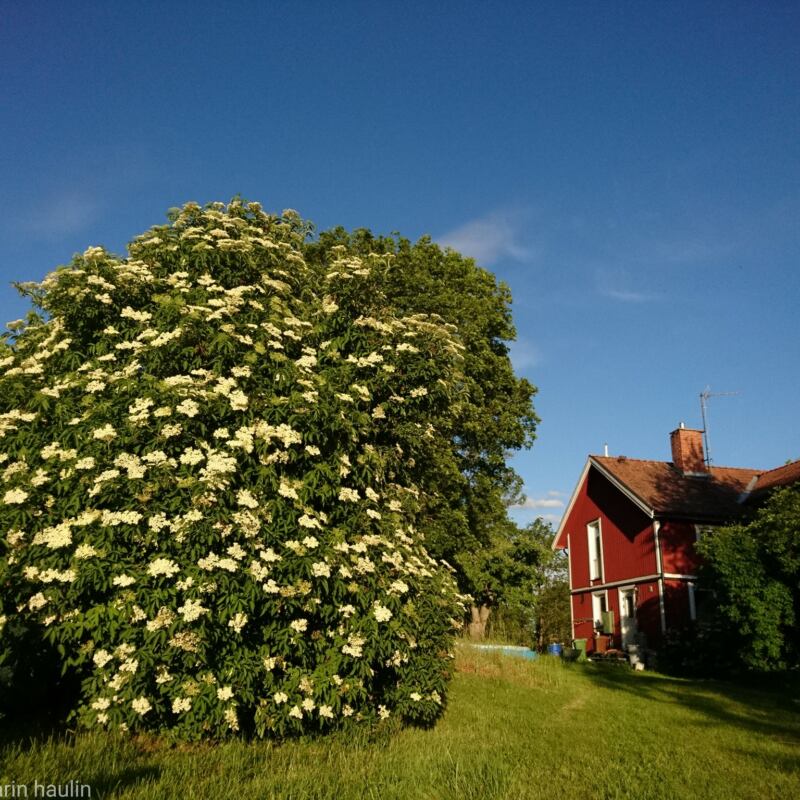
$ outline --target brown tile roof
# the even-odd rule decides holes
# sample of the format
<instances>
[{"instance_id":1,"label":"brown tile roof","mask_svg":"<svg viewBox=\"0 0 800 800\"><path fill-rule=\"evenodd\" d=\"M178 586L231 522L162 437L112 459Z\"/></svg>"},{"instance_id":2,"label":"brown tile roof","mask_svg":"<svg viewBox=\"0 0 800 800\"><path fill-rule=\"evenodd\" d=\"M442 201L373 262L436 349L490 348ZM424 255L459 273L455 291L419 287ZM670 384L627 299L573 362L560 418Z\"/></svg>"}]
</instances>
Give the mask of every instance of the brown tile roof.
<instances>
[{"instance_id":1,"label":"brown tile roof","mask_svg":"<svg viewBox=\"0 0 800 800\"><path fill-rule=\"evenodd\" d=\"M710 474L700 477L686 476L670 462L643 460L618 457L592 456L592 460L605 470L659 516L672 516L697 520L724 521L741 513L740 498L752 480L759 475L760 470L720 467L711 467Z\"/></svg>"},{"instance_id":2,"label":"brown tile roof","mask_svg":"<svg viewBox=\"0 0 800 800\"><path fill-rule=\"evenodd\" d=\"M800 459L777 468L764 472L759 475L754 487L751 487L751 492L754 494L780 486L785 486L800 480Z\"/></svg>"}]
</instances>

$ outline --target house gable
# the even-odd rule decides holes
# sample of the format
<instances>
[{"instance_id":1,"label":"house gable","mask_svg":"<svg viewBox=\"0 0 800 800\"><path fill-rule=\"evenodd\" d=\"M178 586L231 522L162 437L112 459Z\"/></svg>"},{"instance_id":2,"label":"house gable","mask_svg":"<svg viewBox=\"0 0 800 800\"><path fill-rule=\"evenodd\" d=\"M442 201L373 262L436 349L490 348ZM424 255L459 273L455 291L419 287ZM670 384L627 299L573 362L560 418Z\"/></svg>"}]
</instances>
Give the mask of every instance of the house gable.
<instances>
[{"instance_id":1,"label":"house gable","mask_svg":"<svg viewBox=\"0 0 800 800\"><path fill-rule=\"evenodd\" d=\"M569 547L572 589L576 590L656 573L656 561L652 529L652 513L637 500L633 499L590 457L554 540L554 547ZM590 540L599 526L601 546L599 556L602 566L601 573L595 578L589 577L594 574L590 566L592 544Z\"/></svg>"},{"instance_id":2,"label":"house gable","mask_svg":"<svg viewBox=\"0 0 800 800\"><path fill-rule=\"evenodd\" d=\"M599 457L590 456L587 461L570 499L552 543L552 549L563 549L568 546L566 524L570 517L575 503L586 490L586 482L591 470L599 473L635 506L650 518L654 517L654 511L634 492L621 481L599 461Z\"/></svg>"}]
</instances>

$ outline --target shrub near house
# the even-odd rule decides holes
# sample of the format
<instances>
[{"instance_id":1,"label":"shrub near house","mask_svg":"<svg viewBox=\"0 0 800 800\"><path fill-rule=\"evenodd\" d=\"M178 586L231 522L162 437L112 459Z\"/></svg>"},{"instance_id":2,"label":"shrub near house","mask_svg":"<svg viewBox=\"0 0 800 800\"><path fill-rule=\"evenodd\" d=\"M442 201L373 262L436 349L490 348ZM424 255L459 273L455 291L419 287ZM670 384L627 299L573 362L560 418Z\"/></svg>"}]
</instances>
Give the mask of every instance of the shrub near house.
<instances>
[{"instance_id":1,"label":"shrub near house","mask_svg":"<svg viewBox=\"0 0 800 800\"><path fill-rule=\"evenodd\" d=\"M48 643L68 671L82 680L76 715L85 726L172 729L185 737L226 736L241 730L277 736L395 715L428 722L442 713L450 667L451 632L464 611L449 573L428 557L414 524L421 493L409 478L409 467L436 443L454 400L461 356L454 329L429 315L398 316L382 301L379 276L386 260L353 257L341 247L320 270L308 268L300 252L307 226L295 215L267 216L256 203L190 205L171 213L171 222L136 238L124 260L94 247L44 279L21 287L42 311L17 326L0 353L0 661L8 690L20 692L32 666L25 657Z\"/></svg>"}]
</instances>

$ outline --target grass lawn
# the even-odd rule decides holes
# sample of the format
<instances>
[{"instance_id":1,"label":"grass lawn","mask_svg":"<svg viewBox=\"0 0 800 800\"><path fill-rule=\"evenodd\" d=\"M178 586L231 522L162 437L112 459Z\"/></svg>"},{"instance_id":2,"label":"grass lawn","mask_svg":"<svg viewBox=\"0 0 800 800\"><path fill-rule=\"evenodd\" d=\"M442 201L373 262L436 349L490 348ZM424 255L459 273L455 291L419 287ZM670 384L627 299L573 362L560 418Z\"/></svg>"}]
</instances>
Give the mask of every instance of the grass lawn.
<instances>
[{"instance_id":1,"label":"grass lawn","mask_svg":"<svg viewBox=\"0 0 800 800\"><path fill-rule=\"evenodd\" d=\"M547 657L534 662L460 649L447 713L433 730L408 729L370 737L338 737L276 745L264 742L172 747L151 739L110 738L97 735L24 739L7 730L0 754L0 797L17 797L4 784L28 785L29 798L34 796L34 782L63 785L72 779L91 786L91 797L220 799L227 798L348 800L352 798L456 800L546 798L703 798L787 798L800 796L800 703L797 695L773 686L747 688L706 681L685 681L614 666L565 664Z\"/></svg>"}]
</instances>

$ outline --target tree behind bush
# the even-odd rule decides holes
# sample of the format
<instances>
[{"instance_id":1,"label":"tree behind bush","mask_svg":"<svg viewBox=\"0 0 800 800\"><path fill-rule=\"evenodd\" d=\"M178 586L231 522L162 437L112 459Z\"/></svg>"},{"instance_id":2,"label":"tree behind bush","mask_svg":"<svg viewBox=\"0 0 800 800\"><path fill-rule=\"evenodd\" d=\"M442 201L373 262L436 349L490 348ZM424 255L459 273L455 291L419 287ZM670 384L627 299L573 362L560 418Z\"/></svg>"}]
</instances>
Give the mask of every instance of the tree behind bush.
<instances>
[{"instance_id":1,"label":"tree behind bush","mask_svg":"<svg viewBox=\"0 0 800 800\"><path fill-rule=\"evenodd\" d=\"M459 401L446 410L450 440L441 439L433 458L417 459L415 481L428 490L420 511L425 520L426 546L434 558L447 560L455 569L461 590L473 597L473 615L486 618L496 603L483 564L497 561L508 548L523 547L513 541L518 529L507 517L508 503L518 496L522 482L509 464L509 452L533 444L538 419L531 403L536 390L527 380L516 376L509 355L509 342L515 338L509 287L469 258L451 250L443 250L426 236L414 243L400 236L376 236L363 228L351 233L339 228L324 232L305 247L309 263L324 262L337 247L363 256L374 252L390 259L391 267L385 273L385 290L397 314L436 314L457 328L465 350ZM519 553L522 562L531 554Z\"/></svg>"}]
</instances>

